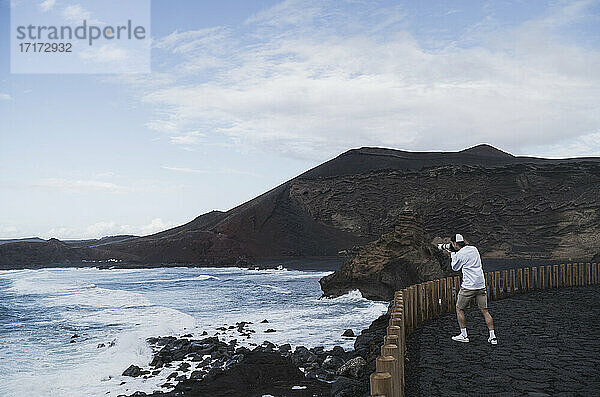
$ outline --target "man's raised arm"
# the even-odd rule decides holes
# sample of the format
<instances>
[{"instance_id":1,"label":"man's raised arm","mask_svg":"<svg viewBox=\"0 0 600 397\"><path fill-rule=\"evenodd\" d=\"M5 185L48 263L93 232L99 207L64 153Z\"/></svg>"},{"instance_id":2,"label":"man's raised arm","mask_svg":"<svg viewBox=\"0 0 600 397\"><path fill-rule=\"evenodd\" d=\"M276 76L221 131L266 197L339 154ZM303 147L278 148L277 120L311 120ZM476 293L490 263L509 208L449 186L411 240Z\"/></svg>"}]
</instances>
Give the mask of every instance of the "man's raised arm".
<instances>
[{"instance_id":1,"label":"man's raised arm","mask_svg":"<svg viewBox=\"0 0 600 397\"><path fill-rule=\"evenodd\" d=\"M458 252L450 252L452 260L451 264L452 270L457 271L461 268L463 264L461 259L458 254Z\"/></svg>"}]
</instances>

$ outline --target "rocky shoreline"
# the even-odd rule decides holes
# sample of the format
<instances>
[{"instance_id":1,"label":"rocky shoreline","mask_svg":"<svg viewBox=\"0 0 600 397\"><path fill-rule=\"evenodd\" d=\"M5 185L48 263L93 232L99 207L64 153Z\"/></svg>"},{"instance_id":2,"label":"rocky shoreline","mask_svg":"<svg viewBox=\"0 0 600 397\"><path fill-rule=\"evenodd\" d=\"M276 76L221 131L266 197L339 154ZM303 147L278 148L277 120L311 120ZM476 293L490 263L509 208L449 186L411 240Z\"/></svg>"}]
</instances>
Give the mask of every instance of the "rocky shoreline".
<instances>
[{"instance_id":1,"label":"rocky shoreline","mask_svg":"<svg viewBox=\"0 0 600 397\"><path fill-rule=\"evenodd\" d=\"M369 395L369 375L375 370L375 360L379 353L389 318L389 311L374 321L355 338L354 350L346 351L339 345L327 351L322 347L307 348L303 346L296 346L294 350L289 344L276 345L268 341L254 347L237 346L237 338L226 343L217 336L209 336L205 330L198 339L191 334L176 337L172 336L148 338L147 342L153 348L153 358L147 367L131 366L124 370L123 376L150 378L156 376L166 376L167 380L160 389L149 393L137 391L130 396L242 396L283 396L312 397L317 396L356 397ZM241 338L253 332L250 322L242 322L229 326L236 328ZM353 330L346 330L343 336L354 337Z\"/></svg>"}]
</instances>

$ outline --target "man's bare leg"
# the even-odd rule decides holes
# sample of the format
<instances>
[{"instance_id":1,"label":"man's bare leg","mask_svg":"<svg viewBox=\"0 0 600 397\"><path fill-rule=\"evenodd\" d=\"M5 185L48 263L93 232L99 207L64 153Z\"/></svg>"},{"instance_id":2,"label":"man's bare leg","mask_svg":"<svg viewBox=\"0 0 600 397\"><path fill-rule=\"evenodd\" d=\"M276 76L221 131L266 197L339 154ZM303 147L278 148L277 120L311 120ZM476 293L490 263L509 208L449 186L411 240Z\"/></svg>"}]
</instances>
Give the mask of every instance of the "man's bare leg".
<instances>
[{"instance_id":1,"label":"man's bare leg","mask_svg":"<svg viewBox=\"0 0 600 397\"><path fill-rule=\"evenodd\" d=\"M497 344L497 340L495 334L493 320L492 316L489 313L488 309L482 309L484 308L480 309L483 315L486 322L486 324L489 330L489 337L488 342L489 342L493 345Z\"/></svg>"},{"instance_id":2,"label":"man's bare leg","mask_svg":"<svg viewBox=\"0 0 600 397\"><path fill-rule=\"evenodd\" d=\"M457 318L460 328L462 329L466 328L466 321L464 313L465 312L457 307L456 308Z\"/></svg>"},{"instance_id":3,"label":"man's bare leg","mask_svg":"<svg viewBox=\"0 0 600 397\"><path fill-rule=\"evenodd\" d=\"M453 336L452 339L459 342L469 342L469 341L466 328L466 322L464 312L463 310L457 307L456 308L457 317L460 328L461 333L457 336Z\"/></svg>"},{"instance_id":4,"label":"man's bare leg","mask_svg":"<svg viewBox=\"0 0 600 397\"><path fill-rule=\"evenodd\" d=\"M480 309L483 315L487 326L489 330L494 330L493 318L492 317L489 313L488 309L487 308L483 309L484 308ZM460 319L459 322L460 324Z\"/></svg>"}]
</instances>

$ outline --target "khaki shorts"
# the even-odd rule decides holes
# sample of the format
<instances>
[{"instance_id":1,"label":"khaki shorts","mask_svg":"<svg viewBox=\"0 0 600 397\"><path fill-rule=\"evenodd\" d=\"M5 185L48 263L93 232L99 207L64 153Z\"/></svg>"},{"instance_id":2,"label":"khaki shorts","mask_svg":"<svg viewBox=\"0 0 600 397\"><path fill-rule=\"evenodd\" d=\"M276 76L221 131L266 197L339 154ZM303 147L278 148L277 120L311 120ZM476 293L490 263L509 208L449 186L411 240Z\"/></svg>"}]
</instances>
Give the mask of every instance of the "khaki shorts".
<instances>
[{"instance_id":1,"label":"khaki shorts","mask_svg":"<svg viewBox=\"0 0 600 397\"><path fill-rule=\"evenodd\" d=\"M487 308L487 296L485 288L473 290L467 289L461 287L459 291L458 298L456 303L456 307L462 310L467 308L472 298L475 298L477 304L480 309L484 309Z\"/></svg>"}]
</instances>

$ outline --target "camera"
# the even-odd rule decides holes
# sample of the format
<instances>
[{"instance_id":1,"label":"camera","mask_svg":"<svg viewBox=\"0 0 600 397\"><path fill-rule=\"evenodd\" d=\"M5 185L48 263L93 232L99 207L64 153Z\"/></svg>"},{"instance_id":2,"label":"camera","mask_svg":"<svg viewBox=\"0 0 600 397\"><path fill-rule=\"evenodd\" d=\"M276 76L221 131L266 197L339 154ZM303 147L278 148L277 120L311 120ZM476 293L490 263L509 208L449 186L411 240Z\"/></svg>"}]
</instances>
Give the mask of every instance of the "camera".
<instances>
[{"instance_id":1,"label":"camera","mask_svg":"<svg viewBox=\"0 0 600 397\"><path fill-rule=\"evenodd\" d=\"M453 243L447 243L443 244L438 244L437 246L440 251L443 250L447 250L453 252L457 252L452 244Z\"/></svg>"}]
</instances>

